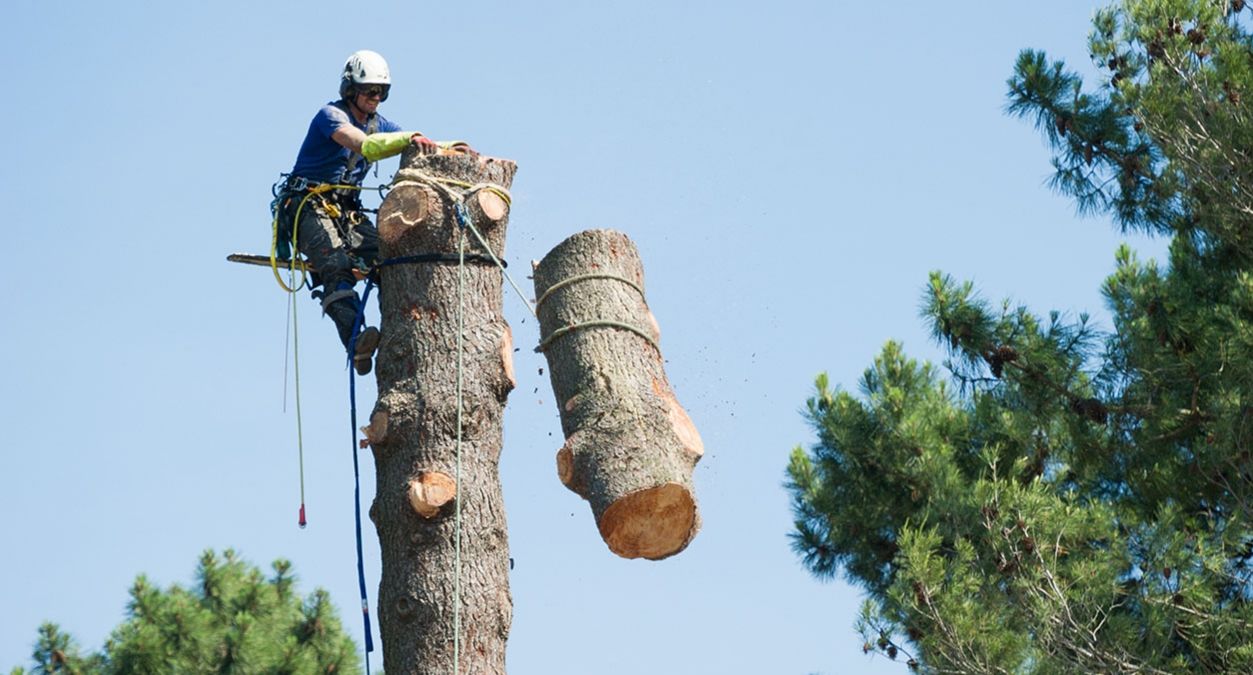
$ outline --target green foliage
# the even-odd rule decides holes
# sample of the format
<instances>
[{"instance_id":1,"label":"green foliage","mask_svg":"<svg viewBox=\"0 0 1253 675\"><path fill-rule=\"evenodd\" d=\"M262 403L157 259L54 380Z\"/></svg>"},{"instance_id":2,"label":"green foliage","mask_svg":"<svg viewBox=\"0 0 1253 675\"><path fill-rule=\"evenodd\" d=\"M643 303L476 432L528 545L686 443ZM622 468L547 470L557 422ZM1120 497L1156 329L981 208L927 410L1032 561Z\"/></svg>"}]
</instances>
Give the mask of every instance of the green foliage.
<instances>
[{"instance_id":1,"label":"green foliage","mask_svg":"<svg viewBox=\"0 0 1253 675\"><path fill-rule=\"evenodd\" d=\"M35 664L31 674L88 675L119 673L265 673L269 674L346 673L361 671L355 644L343 631L329 596L320 589L303 599L295 592L290 562L281 559L273 563L274 576L266 579L259 569L242 561L229 549L220 558L209 550L202 555L197 571L197 584L187 589L176 585L166 590L154 587L142 574L131 588L127 619L115 629L100 653L84 656L71 637L49 622L41 626L32 658ZM27 672L19 668L13 671L14 675Z\"/></svg>"},{"instance_id":2,"label":"green foliage","mask_svg":"<svg viewBox=\"0 0 1253 675\"><path fill-rule=\"evenodd\" d=\"M1026 309L979 299L972 285L933 272L922 309L936 339L948 352L947 373L909 359L890 341L861 380L859 395L835 389L821 376L805 411L819 438L811 449L795 448L787 471L796 521L792 544L808 569L822 579L842 572L869 593L859 624L867 649L906 659L915 670L931 672L1253 672L1253 385L1253 130L1245 97L1253 92L1253 44L1243 1L1131 0L1096 14L1090 46L1107 79L1088 93L1079 77L1037 51L1023 51L1009 85L1009 113L1032 119L1054 149L1055 187L1074 197L1081 211L1111 213L1123 228L1172 237L1167 265L1141 262L1124 246L1103 289L1113 320L1112 332L1099 332L1082 316L1036 316Z\"/></svg>"}]
</instances>

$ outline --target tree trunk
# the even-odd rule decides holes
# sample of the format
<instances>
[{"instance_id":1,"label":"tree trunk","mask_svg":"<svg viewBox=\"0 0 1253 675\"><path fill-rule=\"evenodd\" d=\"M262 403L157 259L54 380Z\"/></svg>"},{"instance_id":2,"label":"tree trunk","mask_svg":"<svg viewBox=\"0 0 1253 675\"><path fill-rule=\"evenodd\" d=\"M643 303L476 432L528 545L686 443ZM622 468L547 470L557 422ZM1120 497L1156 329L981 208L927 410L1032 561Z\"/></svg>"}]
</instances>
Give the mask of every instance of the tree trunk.
<instances>
[{"instance_id":1,"label":"tree trunk","mask_svg":"<svg viewBox=\"0 0 1253 675\"><path fill-rule=\"evenodd\" d=\"M513 383L511 333L502 316L502 274L496 266L474 258L464 266L464 292L459 294L458 238L464 234L467 254L486 254L471 233L458 226L452 196L437 187L432 177L509 188L516 168L511 161L462 155L420 155L410 148L377 217L383 259L446 253L451 259L384 265L380 287L382 335L377 361L378 398L362 443L372 446L377 470L377 495L369 513L379 532L382 564L378 606L385 670L390 674L453 674L455 641L459 644L459 673L505 673L505 646L513 612L508 583L509 560L504 509L498 470L502 443L502 412ZM498 256L503 255L508 202L489 190L471 190L464 199L473 222ZM463 312L461 449L458 463L458 307Z\"/></svg>"},{"instance_id":2,"label":"tree trunk","mask_svg":"<svg viewBox=\"0 0 1253 675\"><path fill-rule=\"evenodd\" d=\"M661 559L682 551L700 529L691 473L704 450L698 432L676 399L664 371L657 324L644 299L642 265L635 245L623 234L607 230L588 230L569 237L534 266L534 280L542 338L540 348L546 355L566 441L557 454L558 476L567 487L588 500L602 537L613 553L626 558Z\"/></svg>"}]
</instances>

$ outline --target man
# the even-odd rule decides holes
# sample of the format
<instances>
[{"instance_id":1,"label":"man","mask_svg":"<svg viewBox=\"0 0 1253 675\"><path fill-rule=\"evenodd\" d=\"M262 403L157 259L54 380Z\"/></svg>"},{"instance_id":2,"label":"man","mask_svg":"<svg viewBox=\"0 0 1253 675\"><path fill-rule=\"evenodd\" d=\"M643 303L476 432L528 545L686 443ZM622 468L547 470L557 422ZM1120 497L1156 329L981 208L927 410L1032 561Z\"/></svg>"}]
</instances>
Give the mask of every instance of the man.
<instances>
[{"instance_id":1,"label":"man","mask_svg":"<svg viewBox=\"0 0 1253 675\"><path fill-rule=\"evenodd\" d=\"M391 82L387 63L378 53L363 49L350 55L343 69L339 87L340 100L327 103L314 116L293 167L276 202L280 226L280 238L290 240L294 231L297 251L304 254L313 273L313 297L320 298L324 314L331 318L346 349L352 344L354 369L363 376L372 369L372 357L380 338L378 328L367 327L353 335L361 301L354 287L357 280L353 270L369 270L378 259L378 229L361 213L360 190L340 188L306 198L311 190L322 184L360 186L372 162L397 154L412 142L428 154L438 151L436 143L419 134L400 131L401 127L377 113L379 104L387 99ZM299 208L300 223L294 223Z\"/></svg>"}]
</instances>

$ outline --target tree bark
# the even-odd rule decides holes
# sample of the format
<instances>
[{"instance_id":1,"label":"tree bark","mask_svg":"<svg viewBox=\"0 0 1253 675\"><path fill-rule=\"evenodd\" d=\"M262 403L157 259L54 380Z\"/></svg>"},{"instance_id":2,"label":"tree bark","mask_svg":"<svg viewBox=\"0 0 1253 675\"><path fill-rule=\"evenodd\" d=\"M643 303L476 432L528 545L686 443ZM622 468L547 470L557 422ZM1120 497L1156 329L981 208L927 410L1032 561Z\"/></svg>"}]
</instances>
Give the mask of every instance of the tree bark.
<instances>
[{"instance_id":1,"label":"tree bark","mask_svg":"<svg viewBox=\"0 0 1253 675\"><path fill-rule=\"evenodd\" d=\"M499 471L503 407L513 383L511 333L502 316L502 274L497 266L473 259L464 266L464 293L459 293L458 238L464 234L466 253L485 253L472 235L458 226L452 198L429 180L434 176L473 184L490 183L509 189L516 167L511 161L466 155L421 155L410 149L377 216L383 260L434 253L451 254L453 261L405 263L382 267L380 289L382 336L377 359L378 399L363 441L373 449L377 473L377 495L369 512L379 534L382 564L378 606L385 670L390 674L448 674L454 672L454 626L459 605L459 673L505 673L505 650L513 605L508 586L508 546ZM465 194L465 204L475 224L499 257L503 255L508 208L504 199L486 189ZM461 443L459 469L457 454L458 419L457 336L459 306L463 311Z\"/></svg>"},{"instance_id":2,"label":"tree bark","mask_svg":"<svg viewBox=\"0 0 1253 675\"><path fill-rule=\"evenodd\" d=\"M627 558L662 559L684 550L700 528L691 474L704 449L698 433L676 398L664 371L657 324L644 299L642 265L635 245L623 234L608 230L588 230L569 237L534 266L534 280L541 331L541 349L546 355L566 441L557 454L558 476L566 486L589 501L602 538L615 554Z\"/></svg>"}]
</instances>

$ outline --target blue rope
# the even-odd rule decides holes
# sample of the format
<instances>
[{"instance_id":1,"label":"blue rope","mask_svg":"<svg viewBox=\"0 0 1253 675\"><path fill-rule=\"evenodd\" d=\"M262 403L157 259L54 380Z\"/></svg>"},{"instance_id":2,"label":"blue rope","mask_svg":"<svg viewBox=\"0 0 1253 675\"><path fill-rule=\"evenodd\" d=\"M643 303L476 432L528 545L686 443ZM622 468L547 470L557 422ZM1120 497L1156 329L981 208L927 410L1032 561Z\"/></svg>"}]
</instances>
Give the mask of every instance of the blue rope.
<instances>
[{"instance_id":1,"label":"blue rope","mask_svg":"<svg viewBox=\"0 0 1253 675\"><path fill-rule=\"evenodd\" d=\"M490 265L498 265L507 268L508 262L485 255L474 253L465 253L464 260L456 254L436 253L425 253L412 255L389 258L376 263L376 267L382 267L405 264L428 263L446 263L453 264L474 263Z\"/></svg>"},{"instance_id":2,"label":"blue rope","mask_svg":"<svg viewBox=\"0 0 1253 675\"><path fill-rule=\"evenodd\" d=\"M348 346L348 361L352 450L354 473L354 498L356 549L358 578L364 628L366 673L370 673L369 655L374 649L369 612L369 604L364 572L360 496L360 489L355 388L355 370L353 366L353 359L357 337L364 322L364 310L374 282L368 278L365 287L354 322L352 334Z\"/></svg>"}]
</instances>

